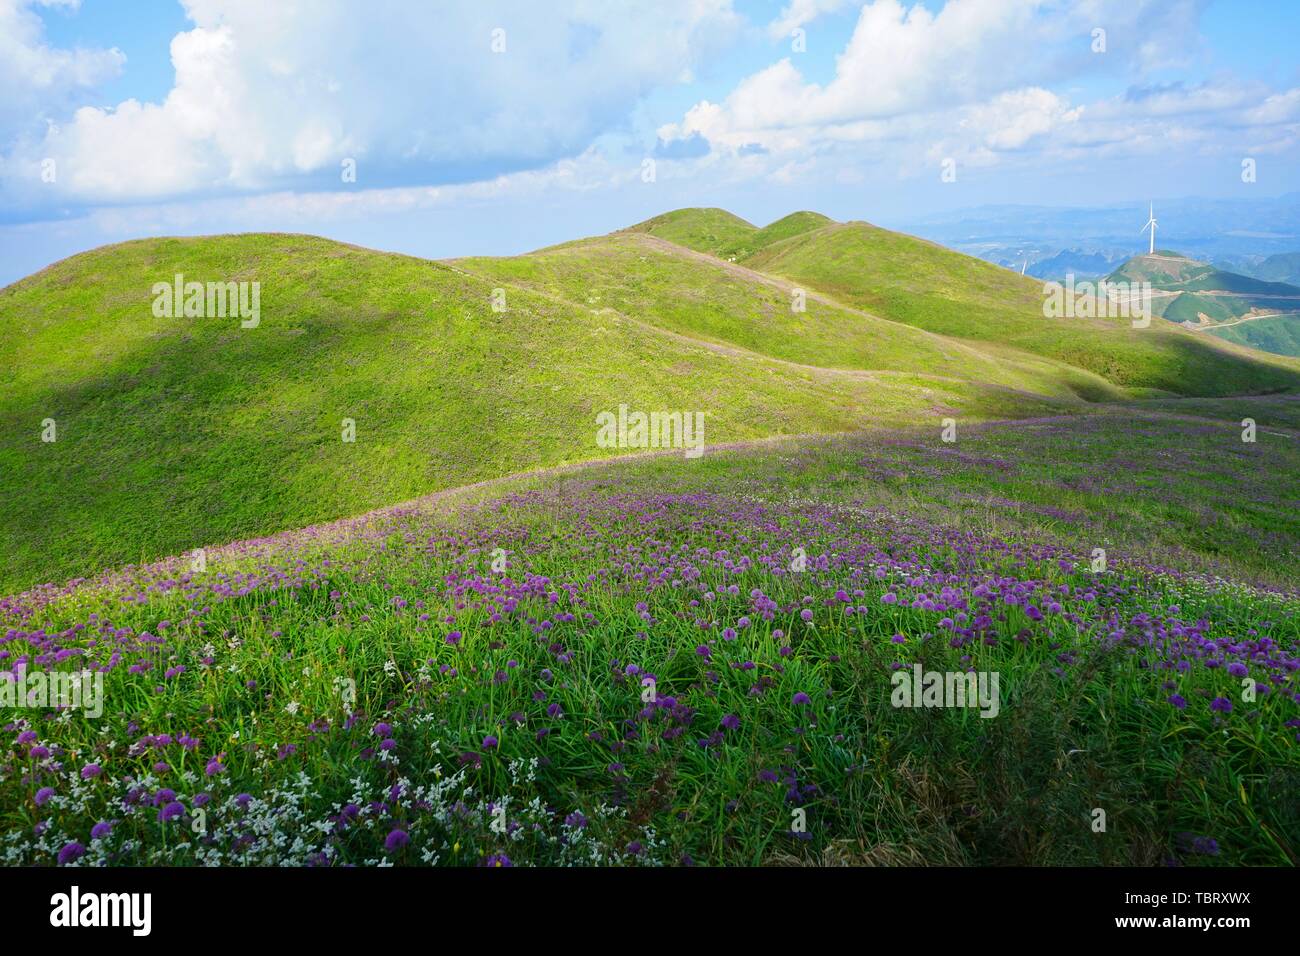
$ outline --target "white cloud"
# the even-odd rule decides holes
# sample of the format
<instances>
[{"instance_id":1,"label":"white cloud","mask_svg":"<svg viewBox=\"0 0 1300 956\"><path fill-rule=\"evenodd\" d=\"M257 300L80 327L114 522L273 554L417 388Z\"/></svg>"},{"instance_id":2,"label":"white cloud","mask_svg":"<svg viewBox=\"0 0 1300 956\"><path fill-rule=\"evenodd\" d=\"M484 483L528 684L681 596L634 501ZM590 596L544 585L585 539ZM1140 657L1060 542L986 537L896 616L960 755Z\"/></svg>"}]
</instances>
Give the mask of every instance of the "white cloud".
<instances>
[{"instance_id":1,"label":"white cloud","mask_svg":"<svg viewBox=\"0 0 1300 956\"><path fill-rule=\"evenodd\" d=\"M768 25L769 36L773 39L788 38L794 29L802 27L825 14L835 13L851 5L852 0L792 0L781 11L780 15Z\"/></svg>"},{"instance_id":2,"label":"white cloud","mask_svg":"<svg viewBox=\"0 0 1300 956\"><path fill-rule=\"evenodd\" d=\"M0 0L0 91L0 132L34 125L39 127L52 111L65 107L71 97L117 75L125 62L125 56L117 49L100 50L86 49L67 50L52 48L44 41L44 23L32 8L36 6L76 8L79 0Z\"/></svg>"},{"instance_id":3,"label":"white cloud","mask_svg":"<svg viewBox=\"0 0 1300 956\"><path fill-rule=\"evenodd\" d=\"M1063 125L1077 122L1083 111L1080 107L1071 108L1064 99L1052 92L1041 88L1030 88L1001 94L987 103L974 106L966 110L960 124L961 129L979 139L990 149L999 151L1020 149L1036 138L1053 133Z\"/></svg>"},{"instance_id":4,"label":"white cloud","mask_svg":"<svg viewBox=\"0 0 1300 956\"><path fill-rule=\"evenodd\" d=\"M806 81L788 57L742 81L721 104L702 102L688 111L683 122L667 129L669 138L699 132L714 143L758 142L779 147L785 131L842 125L952 107L1007 89L1025 69L1024 44L1032 32L1033 15L1042 0L952 0L936 14L919 4L906 7L897 0L877 0L862 7L852 37L837 60L835 77L825 85Z\"/></svg>"},{"instance_id":5,"label":"white cloud","mask_svg":"<svg viewBox=\"0 0 1300 956\"><path fill-rule=\"evenodd\" d=\"M1256 106L1246 111L1244 118L1249 125L1268 125L1300 122L1300 88L1294 88L1287 91L1268 96Z\"/></svg>"},{"instance_id":6,"label":"white cloud","mask_svg":"<svg viewBox=\"0 0 1300 956\"><path fill-rule=\"evenodd\" d=\"M966 166L991 166L1019 152L1074 158L1094 149L1112 155L1158 151L1161 142L1203 151L1242 148L1249 142L1276 152L1295 139L1300 115L1300 91L1276 92L1260 83L1243 84L1223 75L1196 85L1149 83L1148 72L1199 52L1204 47L1196 29L1205 0L1061 0L950 0L935 12L922 3L870 0L860 11L854 32L836 61L835 75L824 84L808 81L789 57L744 78L719 102L701 101L658 131L664 143L700 135L722 154L755 144L769 152L762 168L775 179L812 174L809 157L821 157L829 169L844 161L896 165L900 176L912 176L948 157ZM1124 94L1077 103L1066 90L1087 77L1127 78L1133 83ZM792 0L771 31L822 13L832 5L815 0ZM1106 30L1106 52L1093 51L1093 29Z\"/></svg>"},{"instance_id":7,"label":"white cloud","mask_svg":"<svg viewBox=\"0 0 1300 956\"><path fill-rule=\"evenodd\" d=\"M112 109L83 107L37 142L14 148L5 165L9 191L32 190L43 156L59 161L55 194L65 201L130 201L233 189L322 188L339 183L340 162L356 159L358 187L492 178L497 172L540 167L584 150L596 136L623 122L645 92L677 80L740 25L729 0L641 0L613 5L587 0L541 5L501 2L429 5L377 0L362 7L348 0L266 3L261 0L181 0L194 27L172 39L175 85L162 103L125 102ZM493 29L504 29L505 52L492 52Z\"/></svg>"}]
</instances>

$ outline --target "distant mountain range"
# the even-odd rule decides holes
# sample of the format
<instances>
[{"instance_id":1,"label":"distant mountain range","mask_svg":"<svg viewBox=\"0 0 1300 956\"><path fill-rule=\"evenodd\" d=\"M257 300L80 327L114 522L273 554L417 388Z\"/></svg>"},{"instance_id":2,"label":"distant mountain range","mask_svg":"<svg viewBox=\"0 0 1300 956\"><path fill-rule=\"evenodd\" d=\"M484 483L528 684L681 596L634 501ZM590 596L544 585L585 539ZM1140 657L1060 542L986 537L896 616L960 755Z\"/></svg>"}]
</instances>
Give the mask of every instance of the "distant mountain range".
<instances>
[{"instance_id":1,"label":"distant mountain range","mask_svg":"<svg viewBox=\"0 0 1300 956\"><path fill-rule=\"evenodd\" d=\"M1270 255L1261 259L1257 257L1243 257L1239 259L1223 259L1218 264L1223 268L1266 281L1289 283L1293 285L1300 285L1300 252L1290 252Z\"/></svg>"},{"instance_id":2,"label":"distant mountain range","mask_svg":"<svg viewBox=\"0 0 1300 956\"><path fill-rule=\"evenodd\" d=\"M981 206L898 224L908 231L1013 270L1044 279L1063 279L1070 273L1081 279L1102 277L1145 249L1147 239L1139 233L1147 218L1147 202L1131 202L1095 207L1051 207L1024 205ZM1238 274L1270 281L1300 282L1300 193L1255 200L1186 198L1155 201L1159 238L1198 262L1212 263Z\"/></svg>"}]
</instances>

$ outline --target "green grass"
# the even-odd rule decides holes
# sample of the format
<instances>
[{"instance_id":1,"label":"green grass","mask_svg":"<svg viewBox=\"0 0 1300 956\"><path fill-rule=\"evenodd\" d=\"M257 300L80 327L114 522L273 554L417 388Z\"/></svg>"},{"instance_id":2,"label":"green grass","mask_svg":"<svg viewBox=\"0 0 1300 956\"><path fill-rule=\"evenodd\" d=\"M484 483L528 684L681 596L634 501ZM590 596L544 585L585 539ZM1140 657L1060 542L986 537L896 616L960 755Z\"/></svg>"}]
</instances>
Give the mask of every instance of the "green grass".
<instances>
[{"instance_id":1,"label":"green grass","mask_svg":"<svg viewBox=\"0 0 1300 956\"><path fill-rule=\"evenodd\" d=\"M748 267L806 283L844 303L879 316L949 336L1012 347L1099 375L1113 386L1131 389L1155 389L1179 395L1229 395L1300 386L1300 366L1292 359L1244 351L1154 321L1148 329L1134 329L1127 318L1044 318L1042 284L993 265L902 234L855 222L830 226L767 247L744 261Z\"/></svg>"},{"instance_id":2,"label":"green grass","mask_svg":"<svg viewBox=\"0 0 1300 956\"><path fill-rule=\"evenodd\" d=\"M360 521L213 552L201 574L177 560L0 608L9 626L45 632L43 652L75 648L77 666L121 656L107 674L104 717L35 721L36 740L14 743L0 761L0 853L9 865L51 862L73 840L92 864L489 864L505 855L518 864L736 864L1287 865L1300 854L1300 749L1294 734L1296 671L1248 704L1235 677L1192 656L1187 671L1160 665L1182 658L1151 638L1177 621L1230 644L1260 633L1293 658L1300 646L1295 566L1295 438L1244 445L1232 426L1247 406L1270 423L1296 420L1294 400L1199 402L1200 418L1172 417L1160 402L1078 417L961 429L953 446L929 431L781 442L766 448L598 464L561 476L536 476L420 502ZM881 596L1008 585L1036 581L1065 606L1041 620L999 600L987 639L952 647L936 612ZM992 720L961 709L908 710L891 706L891 665L999 673L1001 708ZM1224 569L1277 581L1282 595L1211 580ZM645 718L644 672L656 675L656 705ZM1096 546L1112 556L1104 573L1086 568ZM157 819L169 799L181 804L177 821ZM1195 852L1194 839L1214 838L1218 855ZM1236 702L1227 717L1209 709L1214 697ZM190 733L194 750L155 739ZM112 819L110 835L92 842L91 826ZM805 551L806 570L790 566L795 546ZM1266 665L1242 652L1259 681ZM1205 534L1187 535L1201 511ZM385 849L395 830L410 842ZM771 598L770 617L750 596Z\"/></svg>"},{"instance_id":3,"label":"green grass","mask_svg":"<svg viewBox=\"0 0 1300 956\"><path fill-rule=\"evenodd\" d=\"M815 213L795 213L759 230L722 210L678 210L626 231L511 258L431 262L301 236L254 235L132 242L73 257L0 292L0 491L10 503L0 520L8 546L0 564L0 593L232 539L291 528L506 474L617 454L596 444L595 415L618 407L705 412L709 444L788 435L907 427L955 416L969 421L1079 410L1082 403L1164 395L1212 395L1274 391L1300 382L1292 364L1179 330L1134 330L1103 320L1044 320L1036 284L971 258L859 223L829 224ZM235 319L158 319L151 314L152 285L181 271L194 280L260 281L262 324L243 330ZM741 249L755 249L735 264L708 254ZM342 442L343 419L356 421L356 443ZM55 421L57 441L41 441L46 419ZM792 308L796 286L806 293L806 312ZM505 312L491 307L497 289L505 296Z\"/></svg>"},{"instance_id":4,"label":"green grass","mask_svg":"<svg viewBox=\"0 0 1300 956\"><path fill-rule=\"evenodd\" d=\"M1208 329L1208 333L1237 344L1285 355L1300 356L1300 315L1292 314L1273 318L1260 318L1227 326Z\"/></svg>"},{"instance_id":5,"label":"green grass","mask_svg":"<svg viewBox=\"0 0 1300 956\"><path fill-rule=\"evenodd\" d=\"M1157 290L1177 292L1177 296L1155 298L1152 311L1171 322L1190 323L1224 341L1278 355L1300 356L1300 318L1295 313L1300 307L1300 288L1279 282L1270 282L1217 269L1207 264L1180 257L1174 260L1135 257L1108 277L1117 281L1147 281ZM1287 313L1277 317L1238 322L1232 321L1259 312ZM1233 295L1211 295L1210 292L1229 292ZM1222 328L1216 323L1233 323Z\"/></svg>"},{"instance_id":6,"label":"green grass","mask_svg":"<svg viewBox=\"0 0 1300 956\"><path fill-rule=\"evenodd\" d=\"M981 418L1036 413L1052 406L1041 399L921 374L878 379L833 369L799 368L757 354L725 352L669 333L673 320L650 312L638 323L450 266L301 236L247 235L130 242L77 256L1 291L0 493L8 503L0 518L6 548L0 568L0 593L210 544L353 514L441 489L528 469L616 454L596 445L596 413L627 403L634 409L703 411L709 443L936 419L955 410ZM192 280L244 280L261 282L261 325L243 330L236 319L160 319L151 315L152 285L179 272ZM341 441L345 417L356 421L356 442ZM44 420L55 420L56 442L42 442ZM492 311L495 288L505 289L506 311Z\"/></svg>"},{"instance_id":7,"label":"green grass","mask_svg":"<svg viewBox=\"0 0 1300 956\"><path fill-rule=\"evenodd\" d=\"M759 231L754 225L724 210L715 208L693 208L669 212L631 227L626 231L647 233L685 247L714 254L723 254L745 243Z\"/></svg>"},{"instance_id":8,"label":"green grass","mask_svg":"<svg viewBox=\"0 0 1300 956\"><path fill-rule=\"evenodd\" d=\"M488 279L537 291L602 315L612 312L698 339L737 347L784 361L827 368L930 375L996 385L1065 400L1124 398L1124 393L1096 375L1030 354L1001 347L984 348L840 306L804 288L803 311L795 310L795 285L726 263L693 255L679 246L647 240L641 232L628 232L556 246L524 257L456 259L455 266Z\"/></svg>"}]
</instances>

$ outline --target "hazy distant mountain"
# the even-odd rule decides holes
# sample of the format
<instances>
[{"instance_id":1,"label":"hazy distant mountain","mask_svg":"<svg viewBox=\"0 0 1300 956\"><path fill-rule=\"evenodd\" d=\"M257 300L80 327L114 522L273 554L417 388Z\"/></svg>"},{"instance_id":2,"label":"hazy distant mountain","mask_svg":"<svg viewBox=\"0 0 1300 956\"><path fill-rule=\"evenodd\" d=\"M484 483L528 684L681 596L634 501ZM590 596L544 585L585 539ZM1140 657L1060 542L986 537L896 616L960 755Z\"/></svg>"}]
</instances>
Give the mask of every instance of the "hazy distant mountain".
<instances>
[{"instance_id":1,"label":"hazy distant mountain","mask_svg":"<svg viewBox=\"0 0 1300 956\"><path fill-rule=\"evenodd\" d=\"M1061 278L1072 270L1077 277L1101 276L1129 257L1146 252L1147 238L1140 233L1148 215L1147 201L1092 207L1051 207L1024 205L983 206L937 215L899 224L907 230L958 250L1019 271L1028 258L1027 274L1043 278ZM1197 261L1222 263L1247 274L1247 264L1258 266L1277 254L1293 254L1300 246L1300 193L1257 200L1182 198L1155 201L1159 242L1178 248ZM1300 279L1293 271L1256 276L1273 281Z\"/></svg>"},{"instance_id":2,"label":"hazy distant mountain","mask_svg":"<svg viewBox=\"0 0 1300 956\"><path fill-rule=\"evenodd\" d=\"M1123 257L1115 257L1095 252L1091 253L1076 249L1070 249L1030 263L1024 273L1043 279L1056 280L1072 274L1079 278L1094 278L1106 275L1123 261Z\"/></svg>"},{"instance_id":3,"label":"hazy distant mountain","mask_svg":"<svg viewBox=\"0 0 1300 956\"><path fill-rule=\"evenodd\" d=\"M1289 252L1270 255L1257 262L1241 264L1236 271L1262 280L1300 285L1300 252Z\"/></svg>"}]
</instances>

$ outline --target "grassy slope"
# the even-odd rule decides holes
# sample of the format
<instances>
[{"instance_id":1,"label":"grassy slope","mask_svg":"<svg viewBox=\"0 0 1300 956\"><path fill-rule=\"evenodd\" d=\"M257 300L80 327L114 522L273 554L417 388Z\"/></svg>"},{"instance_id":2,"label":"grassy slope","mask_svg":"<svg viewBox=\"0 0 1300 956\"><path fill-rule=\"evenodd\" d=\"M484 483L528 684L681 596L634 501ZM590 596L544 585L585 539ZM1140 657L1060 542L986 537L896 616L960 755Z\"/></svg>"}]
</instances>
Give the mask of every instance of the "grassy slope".
<instances>
[{"instance_id":1,"label":"grassy slope","mask_svg":"<svg viewBox=\"0 0 1300 956\"><path fill-rule=\"evenodd\" d=\"M1290 600L1153 571L1125 557L1140 544L1190 570L1217 570L1222 559L1278 577L1293 590L1295 439L1241 444L1232 425L1244 411L1295 424L1296 402L1275 398L1194 403L1207 420L1163 416L1159 403L1062 422L1032 421L964 431L952 448L921 432L803 441L705 456L597 464L573 476L539 476L404 507L362 522L223 551L192 581L181 561L88 586L2 623L47 631L46 646L124 658L107 676L104 718L39 721L37 741L69 755L36 774L22 743L0 755L0 822L7 864L49 864L68 841L83 842L87 863L231 863L377 863L479 865L504 852L517 863L793 863L1096 865L1294 864L1300 851L1300 753L1295 740L1295 676L1274 660L1296 651L1300 605ZM999 716L890 706L893 663L1001 674ZM989 612L992 634L954 648L937 610L915 606L913 593L937 598L943 586ZM980 606L975 585L1007 590L1010 581L1043 583L1022 601L1065 606L1038 621L999 597ZM1248 705L1223 656L1276 688ZM164 826L151 795L173 787L187 818ZM1165 635L1191 629L1220 644L1164 653ZM195 792L209 794L203 837L185 839ZM490 804L505 805L516 839L492 832ZM185 732L200 738L191 754L152 736ZM1088 555L1101 544L1112 556L1104 574L1089 573ZM116 640L95 642L95 611L112 619ZM646 711L639 675L652 672L660 698ZM226 594L218 582L243 570L248 593ZM792 807L807 812L806 840L790 834ZM1257 631L1276 643L1272 651L1238 647ZM806 550L807 573L786 573L795 546ZM123 801L129 778L143 779L144 800ZM112 836L92 844L90 827L111 817ZM31 798L40 785L61 795L39 810ZM1090 829L1092 807L1107 810L1106 834ZM487 571L496 547L509 554L506 572ZM182 587L146 590L143 583L180 576ZM104 773L88 785L77 774L92 760ZM1213 697L1237 703L1226 717L1210 709ZM1215 856L1196 849L1191 837L1213 837ZM400 767L373 751L385 736ZM563 823L574 811L588 820L581 833ZM346 803L357 803L356 821L339 820ZM384 847L394 830L411 842Z\"/></svg>"},{"instance_id":2,"label":"grassy slope","mask_svg":"<svg viewBox=\"0 0 1300 956\"><path fill-rule=\"evenodd\" d=\"M1117 281L1149 281L1155 289L1179 292L1176 297L1155 299L1155 313L1170 321L1202 325L1202 316L1214 323L1226 323L1256 311L1276 311L1284 314L1274 319L1252 320L1222 328L1206 327L1204 331L1235 344L1281 355L1300 356L1300 315L1295 314L1300 307L1300 288L1279 282L1266 281L1218 269L1208 264L1180 257L1175 262L1143 256L1131 259L1108 277ZM1232 292L1231 296L1205 294L1210 292Z\"/></svg>"},{"instance_id":3,"label":"grassy slope","mask_svg":"<svg viewBox=\"0 0 1300 956\"><path fill-rule=\"evenodd\" d=\"M921 240L861 223L836 224L768 247L745 260L749 267L805 282L843 302L888 318L951 336L1010 346L1099 374L1116 386L1181 394L1227 395L1300 387L1300 362L1248 352L1155 323L1145 329L1132 329L1128 319L1044 318L1041 283Z\"/></svg>"},{"instance_id":4,"label":"grassy slope","mask_svg":"<svg viewBox=\"0 0 1300 956\"><path fill-rule=\"evenodd\" d=\"M1300 356L1300 315L1287 315L1274 318L1256 319L1228 326L1211 328L1206 332L1230 342L1283 355Z\"/></svg>"},{"instance_id":5,"label":"grassy slope","mask_svg":"<svg viewBox=\"0 0 1300 956\"><path fill-rule=\"evenodd\" d=\"M751 239L759 230L750 223L724 210L715 208L690 208L666 213L631 227L626 231L648 233L683 246L721 256Z\"/></svg>"},{"instance_id":6,"label":"grassy slope","mask_svg":"<svg viewBox=\"0 0 1300 956\"><path fill-rule=\"evenodd\" d=\"M595 444L594 414L626 402L634 407L706 411L708 442L932 421L947 414L968 419L1036 414L1060 399L1116 399L1130 393L1251 391L1292 383L1296 373L1187 336L1140 333L1088 320L1045 321L1037 310L1037 286L987 264L862 224L821 226L816 214L797 213L761 230L718 210L683 210L614 236L556 247L527 257L442 264L362 250L308 237L258 235L129 243L78 256L0 292L0 388L0 490L11 503L0 523L9 545L0 569L0 590L353 513L435 490L534 467L609 455ZM255 279L263 282L262 327L243 331L234 320L158 320L149 313L152 284L179 271L198 279ZM807 314L789 310L789 283L669 245L654 233L699 247L768 243L746 260L894 320L890 322L809 295ZM342 418L357 420L357 444L340 442ZM59 442L39 441L44 418L58 422ZM509 311L491 312L490 294L506 288ZM965 336L946 339L910 325Z\"/></svg>"},{"instance_id":7,"label":"grassy slope","mask_svg":"<svg viewBox=\"0 0 1300 956\"><path fill-rule=\"evenodd\" d=\"M897 372L984 382L1064 399L1120 398L1123 393L1095 375L1013 350L989 350L849 309L807 294L804 313L793 311L793 284L698 255L635 231L560 245L522 257L455 260L457 266L495 281L518 285L580 304L598 314L610 310L697 338L729 344L791 362L823 367Z\"/></svg>"},{"instance_id":8,"label":"grassy slope","mask_svg":"<svg viewBox=\"0 0 1300 956\"><path fill-rule=\"evenodd\" d=\"M708 443L779 434L850 430L872 422L926 419L955 408L974 416L1031 411L1042 404L959 383L886 379L793 367L756 356L718 352L656 330L510 286L504 314L491 311L492 282L442 264L363 250L311 237L258 235L140 241L86 252L0 292L0 492L0 535L5 540L0 592L198 546L359 512L435 490L525 469L617 453L596 446L595 414L624 402L644 410L704 410ZM151 316L151 286L180 272L195 278L261 281L261 325L246 331L233 319L158 319ZM40 441L42 420L56 420L58 441ZM341 421L356 420L356 443L341 442Z\"/></svg>"},{"instance_id":9,"label":"grassy slope","mask_svg":"<svg viewBox=\"0 0 1300 956\"><path fill-rule=\"evenodd\" d=\"M808 211L800 211L788 215L754 232L720 253L723 257L741 260L770 245L832 224L833 220L821 214Z\"/></svg>"},{"instance_id":10,"label":"grassy slope","mask_svg":"<svg viewBox=\"0 0 1300 956\"><path fill-rule=\"evenodd\" d=\"M1218 269L1209 264L1181 256L1174 252L1159 252L1159 256L1172 258L1177 261L1140 256L1132 258L1115 270L1108 278L1115 281L1150 281L1156 288L1174 291L1223 291L1240 293L1244 295L1300 296L1300 288L1280 282L1272 282Z\"/></svg>"}]
</instances>

